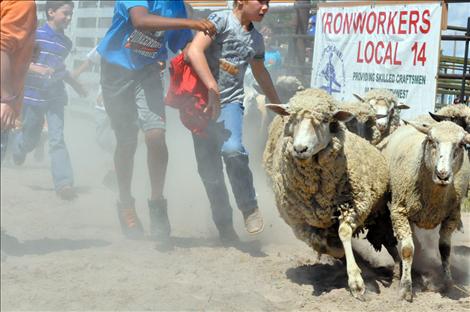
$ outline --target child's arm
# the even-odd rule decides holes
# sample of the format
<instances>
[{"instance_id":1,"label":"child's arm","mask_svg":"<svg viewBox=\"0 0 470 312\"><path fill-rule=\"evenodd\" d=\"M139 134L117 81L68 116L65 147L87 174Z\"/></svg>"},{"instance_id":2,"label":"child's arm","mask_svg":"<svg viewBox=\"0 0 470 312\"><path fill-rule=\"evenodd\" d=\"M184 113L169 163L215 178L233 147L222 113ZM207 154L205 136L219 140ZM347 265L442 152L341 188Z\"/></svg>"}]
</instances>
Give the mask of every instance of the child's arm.
<instances>
[{"instance_id":1,"label":"child's arm","mask_svg":"<svg viewBox=\"0 0 470 312\"><path fill-rule=\"evenodd\" d=\"M200 31L212 37L216 32L215 26L207 20L198 20L182 18L169 18L156 15L149 13L147 8L140 6L130 8L130 15L132 23L135 29L143 31L167 30L186 29L191 29Z\"/></svg>"},{"instance_id":2,"label":"child's arm","mask_svg":"<svg viewBox=\"0 0 470 312\"><path fill-rule=\"evenodd\" d=\"M268 71L265 67L263 59L254 59L250 64L253 74L256 80L263 91L269 100L271 104L282 104L275 89L271 78Z\"/></svg>"},{"instance_id":3,"label":"child's arm","mask_svg":"<svg viewBox=\"0 0 470 312\"><path fill-rule=\"evenodd\" d=\"M218 87L217 82L211 72L204 52L208 48L212 42L212 38L206 35L202 32L198 32L193 41L190 45L187 51L187 58L195 71L208 90L209 100L207 109L212 109L212 118L216 120L220 112L220 93Z\"/></svg>"},{"instance_id":4,"label":"child's arm","mask_svg":"<svg viewBox=\"0 0 470 312\"><path fill-rule=\"evenodd\" d=\"M79 96L84 97L85 97L89 94L88 93L82 84L77 80L69 73L64 77L64 81L70 85Z\"/></svg>"},{"instance_id":5,"label":"child's arm","mask_svg":"<svg viewBox=\"0 0 470 312\"><path fill-rule=\"evenodd\" d=\"M89 69L93 64L91 60L87 59L75 70L71 73L71 76L75 79L77 79L81 74Z\"/></svg>"}]
</instances>

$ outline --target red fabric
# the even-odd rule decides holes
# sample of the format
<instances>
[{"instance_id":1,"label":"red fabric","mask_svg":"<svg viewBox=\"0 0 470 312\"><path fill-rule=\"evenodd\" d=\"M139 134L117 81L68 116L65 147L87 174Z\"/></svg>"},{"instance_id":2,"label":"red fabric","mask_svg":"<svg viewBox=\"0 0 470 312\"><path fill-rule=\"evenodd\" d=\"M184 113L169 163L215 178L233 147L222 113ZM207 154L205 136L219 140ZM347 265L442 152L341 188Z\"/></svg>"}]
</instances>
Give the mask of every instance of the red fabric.
<instances>
[{"instance_id":1,"label":"red fabric","mask_svg":"<svg viewBox=\"0 0 470 312\"><path fill-rule=\"evenodd\" d=\"M180 110L180 118L184 126L197 135L205 135L204 131L207 126L210 119L210 112L203 111L207 104L208 98L208 91L191 66L184 61L183 52L172 59L170 63L170 86L165 101L166 105Z\"/></svg>"}]
</instances>

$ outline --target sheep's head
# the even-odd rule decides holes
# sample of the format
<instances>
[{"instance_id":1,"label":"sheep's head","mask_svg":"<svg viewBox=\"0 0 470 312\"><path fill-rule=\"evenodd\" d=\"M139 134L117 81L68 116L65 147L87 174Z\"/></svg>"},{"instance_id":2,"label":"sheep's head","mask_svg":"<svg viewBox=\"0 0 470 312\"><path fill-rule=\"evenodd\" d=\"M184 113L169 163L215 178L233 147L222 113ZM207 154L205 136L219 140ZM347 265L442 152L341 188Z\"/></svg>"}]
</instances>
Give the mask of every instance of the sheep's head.
<instances>
[{"instance_id":1,"label":"sheep's head","mask_svg":"<svg viewBox=\"0 0 470 312\"><path fill-rule=\"evenodd\" d=\"M288 120L285 124L285 135L293 137L292 155L299 159L308 159L327 147L331 141L338 126L337 121L347 122L353 117L353 114L338 109L337 103L332 97L322 90L314 89L308 89L301 92L293 98L290 103L281 105L272 104L266 105L272 110L281 115L288 116Z\"/></svg>"},{"instance_id":2,"label":"sheep's head","mask_svg":"<svg viewBox=\"0 0 470 312\"><path fill-rule=\"evenodd\" d=\"M305 89L303 86L301 81L297 78L293 76L281 76L276 80L275 87L277 92L279 96L281 101L285 103L289 101L298 91L301 91Z\"/></svg>"},{"instance_id":3,"label":"sheep's head","mask_svg":"<svg viewBox=\"0 0 470 312\"><path fill-rule=\"evenodd\" d=\"M409 106L405 104L399 103L394 95L390 91L383 89L375 89L368 92L364 98L361 97L355 94L353 95L361 101L371 106L375 110L376 114L376 125L378 130L383 134L389 128L395 115L398 114L399 110L405 109L409 109Z\"/></svg>"},{"instance_id":4,"label":"sheep's head","mask_svg":"<svg viewBox=\"0 0 470 312\"><path fill-rule=\"evenodd\" d=\"M470 116L449 116L436 114L429 112L430 116L435 120L438 122L445 121L450 121L460 126L465 129L469 134L470 132Z\"/></svg>"},{"instance_id":5,"label":"sheep's head","mask_svg":"<svg viewBox=\"0 0 470 312\"><path fill-rule=\"evenodd\" d=\"M445 186L451 184L455 175L460 169L463 163L464 151L464 146L470 143L470 135L462 128L454 123L448 121L444 121L430 125L422 123L406 122L427 136L424 142L424 152L425 166L432 174L432 179L434 183Z\"/></svg>"},{"instance_id":6,"label":"sheep's head","mask_svg":"<svg viewBox=\"0 0 470 312\"><path fill-rule=\"evenodd\" d=\"M375 112L375 110L368 105L364 103L355 101L356 102L350 102L344 103L340 108L351 113L355 115L351 120L345 123L348 130L364 138L369 141L373 141L375 128L374 127L376 124L376 118L378 117Z\"/></svg>"}]
</instances>

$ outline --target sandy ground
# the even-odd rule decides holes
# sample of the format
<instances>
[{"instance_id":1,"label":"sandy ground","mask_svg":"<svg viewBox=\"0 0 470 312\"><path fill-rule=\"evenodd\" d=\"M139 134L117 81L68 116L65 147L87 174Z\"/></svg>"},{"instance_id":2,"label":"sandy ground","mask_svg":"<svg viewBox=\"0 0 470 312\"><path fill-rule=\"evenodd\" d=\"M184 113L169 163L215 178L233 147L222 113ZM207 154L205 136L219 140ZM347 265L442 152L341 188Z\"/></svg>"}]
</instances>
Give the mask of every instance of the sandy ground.
<instances>
[{"instance_id":1,"label":"sandy ground","mask_svg":"<svg viewBox=\"0 0 470 312\"><path fill-rule=\"evenodd\" d=\"M1 310L138 310L293 311L470 311L470 215L464 216L466 234L455 234L452 256L454 276L459 286L446 293L440 292L440 273L435 232L423 233L423 247L430 252L416 256L414 280L415 298L413 303L398 301L398 281L392 281L391 259L385 252L374 253L365 241L356 241L357 257L367 285L367 299L364 303L353 299L348 292L346 272L341 262L324 257L320 258L303 243L297 240L279 217L263 175L258 171L255 180L261 208L266 220L265 232L256 237L249 237L244 233L240 211L234 211L236 228L243 242L235 247L225 247L220 244L209 213L208 202L196 172L192 143L188 134L177 121L174 113L170 111L168 136L170 159L166 189L172 226L172 248L168 249L149 240L133 241L124 239L120 233L115 208L116 194L102 185L102 179L110 164L110 157L95 144L93 120L68 113L66 136L74 167L79 198L70 202L59 200L53 191L47 160L39 163L30 156L22 167L6 166L1 171L1 226L9 236L2 246L4 252L1 267ZM136 166L134 187L138 212L147 229L148 221L146 202L149 188L143 146L140 146L135 162Z\"/></svg>"}]
</instances>

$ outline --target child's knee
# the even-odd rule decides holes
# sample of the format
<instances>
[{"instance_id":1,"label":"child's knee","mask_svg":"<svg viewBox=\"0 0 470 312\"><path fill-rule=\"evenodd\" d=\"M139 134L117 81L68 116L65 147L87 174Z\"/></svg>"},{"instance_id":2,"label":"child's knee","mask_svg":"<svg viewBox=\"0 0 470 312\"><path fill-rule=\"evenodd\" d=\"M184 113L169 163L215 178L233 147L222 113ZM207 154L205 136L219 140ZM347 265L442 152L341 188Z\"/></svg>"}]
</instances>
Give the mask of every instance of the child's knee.
<instances>
[{"instance_id":1,"label":"child's knee","mask_svg":"<svg viewBox=\"0 0 470 312\"><path fill-rule=\"evenodd\" d=\"M245 149L241 142L229 141L222 146L222 154L224 158L228 158L241 155L245 155L247 154Z\"/></svg>"}]
</instances>

